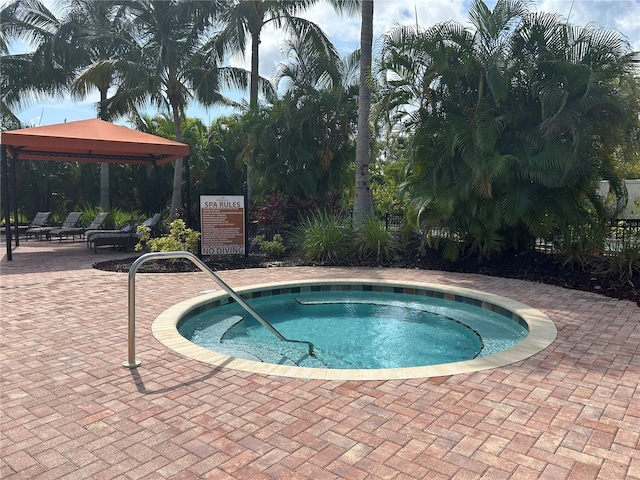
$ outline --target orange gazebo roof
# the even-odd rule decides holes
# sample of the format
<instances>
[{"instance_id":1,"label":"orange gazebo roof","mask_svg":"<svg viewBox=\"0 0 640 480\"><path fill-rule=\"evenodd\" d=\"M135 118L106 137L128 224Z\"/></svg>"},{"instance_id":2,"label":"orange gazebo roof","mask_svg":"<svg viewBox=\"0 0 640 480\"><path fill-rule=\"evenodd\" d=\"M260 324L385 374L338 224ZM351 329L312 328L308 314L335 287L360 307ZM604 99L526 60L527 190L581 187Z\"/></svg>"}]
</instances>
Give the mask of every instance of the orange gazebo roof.
<instances>
[{"instance_id":1,"label":"orange gazebo roof","mask_svg":"<svg viewBox=\"0 0 640 480\"><path fill-rule=\"evenodd\" d=\"M184 144L97 119L89 119L51 125L1 132L1 143L6 146L8 154L13 158L21 160L63 161L136 164L149 165L166 163L188 155L189 147Z\"/></svg>"}]
</instances>

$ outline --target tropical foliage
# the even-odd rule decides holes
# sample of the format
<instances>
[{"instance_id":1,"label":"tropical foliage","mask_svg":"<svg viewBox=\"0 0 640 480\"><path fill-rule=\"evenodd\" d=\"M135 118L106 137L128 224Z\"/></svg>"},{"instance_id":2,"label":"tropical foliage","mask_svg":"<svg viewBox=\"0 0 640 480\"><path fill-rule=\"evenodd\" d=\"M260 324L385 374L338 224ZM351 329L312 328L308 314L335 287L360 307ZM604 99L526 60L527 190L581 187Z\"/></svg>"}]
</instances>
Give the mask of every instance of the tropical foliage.
<instances>
[{"instance_id":1,"label":"tropical foliage","mask_svg":"<svg viewBox=\"0 0 640 480\"><path fill-rule=\"evenodd\" d=\"M252 226L263 227L268 239L316 211L336 212L349 228L369 225L370 213L400 209L410 212L405 224L439 238L447 256L474 255L485 258L509 248L528 249L535 238L545 238L580 252L599 247L599 226L607 217L595 188L601 179L608 179L615 195L625 197L621 178L639 172L640 104L637 58L621 34L594 26L578 27L553 14L529 11L527 0L498 0L492 10L480 0L471 2L470 28L449 21L427 29L402 25L384 35L380 51L371 50L373 0L333 0L328 3L342 11L362 13L361 49L342 58L316 25L298 17L318 0L272 1L66 0L59 19L36 0L16 0L2 6L0 39L3 128L19 128L15 111L44 96L71 93L81 99L94 90L101 93L97 108L101 119L127 118L141 130L190 144L190 185L180 163L152 168L112 164L108 173L96 165L19 162L16 166L18 189L34 193L21 199L25 217L38 210L53 210L63 216L70 209L110 204L110 208L150 213L170 206L171 217L194 218L197 194L239 194L250 179ZM284 29L283 57L270 82L257 76L260 35L266 25ZM236 106L240 112L209 124L186 117L186 107L191 104ZM242 54L251 45L251 72L228 67L229 55ZM249 89L249 105L233 103L223 91ZM23 55L10 52L11 40L29 41L34 50ZM314 258L333 261L334 247ZM576 240L587 224L594 233ZM305 225L314 230L321 219ZM95 190L102 178L102 194Z\"/></svg>"},{"instance_id":2,"label":"tropical foliage","mask_svg":"<svg viewBox=\"0 0 640 480\"><path fill-rule=\"evenodd\" d=\"M331 214L324 211L319 211L301 222L296 232L295 239L302 259L309 262L328 264L337 264L352 254L352 231L349 222L343 217Z\"/></svg>"},{"instance_id":3,"label":"tropical foliage","mask_svg":"<svg viewBox=\"0 0 640 480\"><path fill-rule=\"evenodd\" d=\"M65 57L65 64L75 64L73 71L74 78L70 86L70 94L77 99L86 99L95 88L99 93L100 98L97 106L98 119L110 120L105 107L110 88L122 82L122 74L116 67L115 59L125 57L130 51L135 43L132 37L132 25L121 2L110 0L74 0L71 5L71 10L59 28L51 46L51 51L59 50L58 45L68 45L61 52ZM110 210L110 169L108 163L101 163L100 168L100 205L103 210Z\"/></svg>"},{"instance_id":4,"label":"tropical foliage","mask_svg":"<svg viewBox=\"0 0 640 480\"><path fill-rule=\"evenodd\" d=\"M257 244L261 251L271 256L279 256L284 255L286 249L282 235L276 233L271 241L265 239L267 238L263 235L257 235L255 239Z\"/></svg>"},{"instance_id":5,"label":"tropical foliage","mask_svg":"<svg viewBox=\"0 0 640 480\"><path fill-rule=\"evenodd\" d=\"M221 16L223 27L212 42L221 59L230 54L245 54L249 42L251 46L251 57L249 97L249 107L253 114L258 108L258 98L260 85L268 98L274 98L275 93L269 82L260 82L259 71L259 49L262 31L268 24L283 30L297 38L303 38L317 49L324 51L334 48L322 30L314 23L298 15L316 4L319 0L256 0L252 1L232 0ZM359 4L360 0L328 0L338 12L353 12ZM252 157L246 155L248 196L252 201L254 188Z\"/></svg>"},{"instance_id":6,"label":"tropical foliage","mask_svg":"<svg viewBox=\"0 0 640 480\"><path fill-rule=\"evenodd\" d=\"M376 217L372 215L360 222L355 231L355 243L359 258L366 260L373 260L377 263L382 263L394 260L400 249L400 243L393 232L384 226Z\"/></svg>"},{"instance_id":7,"label":"tropical foliage","mask_svg":"<svg viewBox=\"0 0 640 480\"><path fill-rule=\"evenodd\" d=\"M377 74L383 85L377 114L410 141L413 153L405 186L413 210L428 226L444 228L449 232L447 255L454 257L462 254L486 257L510 247L527 248L535 238L547 238L568 227L576 228L604 217L601 200L595 194L599 180L608 179L618 195L623 194L613 155L625 132L628 119L627 106L634 101L621 86L621 80L633 74L634 60L629 46L619 34L593 26L583 28L569 25L556 15L528 12L525 1L499 0L492 12L481 0L472 3L470 18L473 30L451 22L430 28L400 27L386 35Z\"/></svg>"},{"instance_id":8,"label":"tropical foliage","mask_svg":"<svg viewBox=\"0 0 640 480\"><path fill-rule=\"evenodd\" d=\"M275 74L275 86L286 84L286 92L256 113L246 116L247 146L242 155L252 158L256 169L260 172L259 182L254 187L255 197L259 200L273 193L278 192L290 197L310 198L317 195L324 196L333 191L342 192L349 188L350 180L348 170L354 159L353 132L355 128L357 83L356 69L358 64L356 55L341 59L333 48L322 50L315 48L304 37L286 43L283 52L285 59L277 66Z\"/></svg>"},{"instance_id":9,"label":"tropical foliage","mask_svg":"<svg viewBox=\"0 0 640 480\"><path fill-rule=\"evenodd\" d=\"M278 28L283 28L296 37L304 37L320 49L325 50L332 47L331 43L322 30L314 23L297 15L313 6L319 0L257 0L253 1L233 0L223 13L221 21L224 27L216 36L215 43L221 57L231 53L244 55L249 41L251 45L251 60L250 105L252 109L258 108L259 78L259 49L261 33L265 26L272 25ZM340 11L353 9L359 1L332 0L334 7ZM273 94L269 84L265 84L265 92Z\"/></svg>"},{"instance_id":10,"label":"tropical foliage","mask_svg":"<svg viewBox=\"0 0 640 480\"><path fill-rule=\"evenodd\" d=\"M69 56L63 55L67 48L52 48L52 42L62 23L38 0L15 0L2 5L0 12L0 49L2 73L0 77L1 95L0 109L3 128L20 128L20 123L15 112L34 103L40 99L50 96L62 96L66 91L72 77L73 66L64 65ZM31 52L11 52L10 47L13 40L21 40L34 46Z\"/></svg>"},{"instance_id":11,"label":"tropical foliage","mask_svg":"<svg viewBox=\"0 0 640 480\"><path fill-rule=\"evenodd\" d=\"M200 233L192 229L188 228L182 219L175 219L170 224L170 229L168 235L155 238L151 238L151 230L146 225L141 225L137 227L137 231L140 235L140 240L135 247L136 251L141 251L148 248L152 252L187 251L193 253L197 253Z\"/></svg>"},{"instance_id":12,"label":"tropical foliage","mask_svg":"<svg viewBox=\"0 0 640 480\"><path fill-rule=\"evenodd\" d=\"M230 67L221 67L216 56L211 54L206 45L207 35L211 35L214 22L222 7L221 2L167 2L148 0L138 0L127 3L133 19L133 30L137 47L119 65L119 70L123 72L124 80L106 106L111 115L135 112L149 101L161 110L170 112L174 123L176 140L182 143L182 123L187 105L193 100L203 105L226 104L231 103L219 92L223 86L241 88L246 85L246 72ZM170 215L173 220L182 206L183 159L177 159L175 166Z\"/></svg>"}]
</instances>

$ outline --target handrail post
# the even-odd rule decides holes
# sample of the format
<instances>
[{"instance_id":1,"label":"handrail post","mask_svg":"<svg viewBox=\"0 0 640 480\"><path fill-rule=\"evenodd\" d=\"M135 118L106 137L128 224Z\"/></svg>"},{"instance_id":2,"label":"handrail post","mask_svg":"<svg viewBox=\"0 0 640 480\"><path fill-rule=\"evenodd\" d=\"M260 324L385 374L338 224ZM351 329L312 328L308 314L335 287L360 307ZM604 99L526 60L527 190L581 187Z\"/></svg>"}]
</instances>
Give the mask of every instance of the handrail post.
<instances>
[{"instance_id":1,"label":"handrail post","mask_svg":"<svg viewBox=\"0 0 640 480\"><path fill-rule=\"evenodd\" d=\"M128 360L122 363L123 367L131 369L136 368L141 365L141 362L135 359L135 274L137 271L139 266L146 261L142 258L146 256L144 255L136 260L129 269L128 278Z\"/></svg>"},{"instance_id":2,"label":"handrail post","mask_svg":"<svg viewBox=\"0 0 640 480\"><path fill-rule=\"evenodd\" d=\"M135 275L139 267L144 263L153 259L173 259L182 258L190 260L205 273L209 274L218 285L231 297L277 338L282 341L301 343L307 344L310 356L314 356L313 345L311 342L294 340L287 339L257 312L241 297L193 253L185 251L176 251L172 252L153 252L142 255L134 261L129 270L128 279L128 360L122 364L124 368L134 369L141 365L141 362L135 359Z\"/></svg>"}]
</instances>

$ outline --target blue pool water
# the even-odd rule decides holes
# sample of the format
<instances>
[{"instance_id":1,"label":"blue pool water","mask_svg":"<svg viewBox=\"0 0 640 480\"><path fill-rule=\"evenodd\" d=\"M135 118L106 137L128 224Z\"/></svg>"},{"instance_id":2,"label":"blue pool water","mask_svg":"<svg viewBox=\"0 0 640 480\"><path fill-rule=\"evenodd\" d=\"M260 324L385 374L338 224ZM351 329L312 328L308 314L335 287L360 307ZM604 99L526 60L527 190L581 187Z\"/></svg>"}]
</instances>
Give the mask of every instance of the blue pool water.
<instances>
[{"instance_id":1,"label":"blue pool water","mask_svg":"<svg viewBox=\"0 0 640 480\"><path fill-rule=\"evenodd\" d=\"M197 344L217 352L235 357L278 364L322 368L347 369L372 369L423 366L462 361L493 354L508 348L526 337L528 331L516 321L492 311L465 303L414 295L371 292L305 292L251 299L249 304L288 339L313 343L313 355L309 355L307 343L282 342L235 303L205 310L180 323L178 327L180 334Z\"/></svg>"}]
</instances>

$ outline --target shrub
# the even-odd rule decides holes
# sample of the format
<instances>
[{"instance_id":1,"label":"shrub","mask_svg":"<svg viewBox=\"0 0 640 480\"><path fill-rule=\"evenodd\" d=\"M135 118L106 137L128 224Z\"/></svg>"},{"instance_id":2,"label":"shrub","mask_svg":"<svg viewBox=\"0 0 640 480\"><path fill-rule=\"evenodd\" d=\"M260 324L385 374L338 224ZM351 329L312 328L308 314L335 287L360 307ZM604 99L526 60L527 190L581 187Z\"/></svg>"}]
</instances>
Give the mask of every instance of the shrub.
<instances>
[{"instance_id":1,"label":"shrub","mask_svg":"<svg viewBox=\"0 0 640 480\"><path fill-rule=\"evenodd\" d=\"M260 235L256 236L256 241L261 251L265 252L267 255L276 256L280 256L284 254L286 250L286 248L283 243L283 237L279 234L274 234L272 241L267 241L264 235Z\"/></svg>"},{"instance_id":2,"label":"shrub","mask_svg":"<svg viewBox=\"0 0 640 480\"><path fill-rule=\"evenodd\" d=\"M110 209L110 214L107 218L104 224L104 229L120 229L131 223L141 219L141 215L135 211L130 212L117 208ZM91 223L98 213L102 212L102 208L87 206L82 207L83 215L82 219L85 224Z\"/></svg>"},{"instance_id":3,"label":"shrub","mask_svg":"<svg viewBox=\"0 0 640 480\"><path fill-rule=\"evenodd\" d=\"M85 205L80 209L83 213L81 219L81 223L86 226L90 224L98 214L104 210L100 209L102 208ZM104 224L105 229L114 229L113 215L111 214L107 218Z\"/></svg>"},{"instance_id":4,"label":"shrub","mask_svg":"<svg viewBox=\"0 0 640 480\"><path fill-rule=\"evenodd\" d=\"M140 242L135 247L136 251L140 251L144 249L145 245L153 252L187 251L196 254L197 250L200 233L189 228L186 228L185 222L181 219L177 219L170 223L170 231L168 235L156 238L151 238L151 230L147 227L143 225L138 226L137 232L141 234Z\"/></svg>"},{"instance_id":5,"label":"shrub","mask_svg":"<svg viewBox=\"0 0 640 480\"><path fill-rule=\"evenodd\" d=\"M296 233L296 238L303 261L334 264L348 257L351 252L351 230L349 224L340 216L334 216L320 210L310 217L302 221Z\"/></svg>"},{"instance_id":6,"label":"shrub","mask_svg":"<svg viewBox=\"0 0 640 480\"><path fill-rule=\"evenodd\" d=\"M394 233L385 228L375 216L370 216L359 225L356 231L356 244L359 255L361 259L372 259L378 262L386 262L395 258L400 247L400 245Z\"/></svg>"},{"instance_id":7,"label":"shrub","mask_svg":"<svg viewBox=\"0 0 640 480\"><path fill-rule=\"evenodd\" d=\"M144 220L143 216L138 212L134 211L132 212L128 212L117 208L111 209L111 213L107 220L109 225L113 224L113 227L109 226L105 226L105 228L111 228L120 229L134 222Z\"/></svg>"},{"instance_id":8,"label":"shrub","mask_svg":"<svg viewBox=\"0 0 640 480\"><path fill-rule=\"evenodd\" d=\"M610 276L615 281L615 285L619 288L635 287L634 279L640 276L640 234L623 239L620 243L619 248L607 255L602 257L598 257L598 261L594 261L594 272L598 274L602 274Z\"/></svg>"},{"instance_id":9,"label":"shrub","mask_svg":"<svg viewBox=\"0 0 640 480\"><path fill-rule=\"evenodd\" d=\"M559 253L560 257L563 259L562 266L573 265L577 264L584 269L594 255L604 250L605 229L603 223L594 222L592 223L583 225L581 228L569 227L562 229L554 244Z\"/></svg>"}]
</instances>

